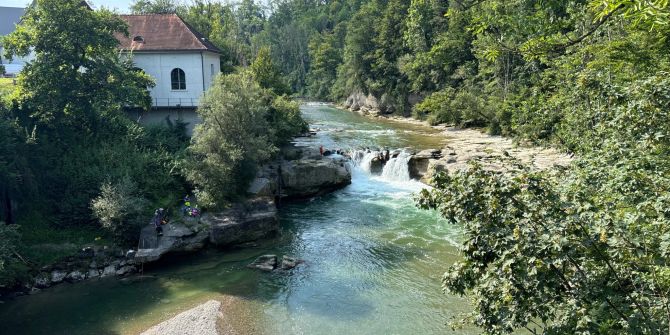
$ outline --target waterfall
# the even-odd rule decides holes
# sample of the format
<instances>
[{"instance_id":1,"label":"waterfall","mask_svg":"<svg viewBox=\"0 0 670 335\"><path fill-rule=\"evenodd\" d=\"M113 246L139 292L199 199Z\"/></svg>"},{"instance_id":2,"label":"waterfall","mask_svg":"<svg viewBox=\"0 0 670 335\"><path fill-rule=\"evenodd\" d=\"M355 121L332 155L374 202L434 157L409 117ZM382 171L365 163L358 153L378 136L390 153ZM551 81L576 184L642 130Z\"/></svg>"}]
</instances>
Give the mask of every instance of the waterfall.
<instances>
[{"instance_id":1,"label":"waterfall","mask_svg":"<svg viewBox=\"0 0 670 335\"><path fill-rule=\"evenodd\" d=\"M411 155L405 152L401 152L398 156L389 160L385 165L382 172L382 178L392 181L410 181L409 168L409 162Z\"/></svg>"},{"instance_id":2,"label":"waterfall","mask_svg":"<svg viewBox=\"0 0 670 335\"><path fill-rule=\"evenodd\" d=\"M388 160L383 166L381 174L382 179L401 182L410 181L409 166L410 154L406 152L399 152L397 156ZM382 156L382 151L364 150L356 150L351 153L351 158L354 165L369 174L372 174L372 163L375 158Z\"/></svg>"},{"instance_id":3,"label":"waterfall","mask_svg":"<svg viewBox=\"0 0 670 335\"><path fill-rule=\"evenodd\" d=\"M371 173L371 164L372 160L380 154L378 151L362 150L355 150L352 155L352 160L356 166L360 167L363 170L368 173Z\"/></svg>"}]
</instances>

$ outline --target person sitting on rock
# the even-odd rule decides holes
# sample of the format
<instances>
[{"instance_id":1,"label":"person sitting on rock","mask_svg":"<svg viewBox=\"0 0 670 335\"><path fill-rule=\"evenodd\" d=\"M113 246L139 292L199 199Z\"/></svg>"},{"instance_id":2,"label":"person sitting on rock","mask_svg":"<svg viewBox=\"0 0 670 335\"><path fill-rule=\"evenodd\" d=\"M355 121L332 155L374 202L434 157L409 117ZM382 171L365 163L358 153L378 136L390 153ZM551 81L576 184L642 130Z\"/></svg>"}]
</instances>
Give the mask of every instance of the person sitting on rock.
<instances>
[{"instance_id":1,"label":"person sitting on rock","mask_svg":"<svg viewBox=\"0 0 670 335\"><path fill-rule=\"evenodd\" d=\"M187 194L184 198L183 201L184 201L183 212L184 215L189 216L191 211L191 200L190 195Z\"/></svg>"}]
</instances>

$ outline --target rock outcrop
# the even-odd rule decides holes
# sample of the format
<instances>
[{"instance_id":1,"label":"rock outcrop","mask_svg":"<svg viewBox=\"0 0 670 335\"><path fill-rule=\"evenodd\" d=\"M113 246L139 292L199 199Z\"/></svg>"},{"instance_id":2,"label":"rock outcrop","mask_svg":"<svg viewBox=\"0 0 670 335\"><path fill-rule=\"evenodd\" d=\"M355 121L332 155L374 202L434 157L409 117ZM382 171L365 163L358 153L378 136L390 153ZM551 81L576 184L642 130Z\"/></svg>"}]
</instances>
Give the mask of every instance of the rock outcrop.
<instances>
[{"instance_id":1,"label":"rock outcrop","mask_svg":"<svg viewBox=\"0 0 670 335\"><path fill-rule=\"evenodd\" d=\"M351 171L345 157L335 154L322 157L317 148L290 146L282 149L282 159L277 162L263 166L250 186L248 192L256 196L272 197L286 199L303 199L321 195L345 187L351 183Z\"/></svg>"},{"instance_id":2,"label":"rock outcrop","mask_svg":"<svg viewBox=\"0 0 670 335\"><path fill-rule=\"evenodd\" d=\"M189 227L182 223L171 223L163 227L163 236L158 236L153 225L148 225L143 228L140 235L139 250L134 254L134 259L138 262L150 262L158 260L163 255L168 253L187 252L198 250L203 248L209 235L204 226L196 224Z\"/></svg>"},{"instance_id":3,"label":"rock outcrop","mask_svg":"<svg viewBox=\"0 0 670 335\"><path fill-rule=\"evenodd\" d=\"M305 159L290 161L284 161L281 166L282 198L306 198L325 194L346 186L351 183L351 171L344 158L331 156L323 159Z\"/></svg>"},{"instance_id":4,"label":"rock outcrop","mask_svg":"<svg viewBox=\"0 0 670 335\"><path fill-rule=\"evenodd\" d=\"M200 220L209 226L209 241L216 246L229 246L263 238L275 232L279 229L279 222L277 216L277 210L274 201L270 198L256 198L243 203L236 204L231 208L220 213L205 216Z\"/></svg>"},{"instance_id":5,"label":"rock outcrop","mask_svg":"<svg viewBox=\"0 0 670 335\"><path fill-rule=\"evenodd\" d=\"M381 116L385 114L391 114L397 111L400 105L408 105L410 108L424 99L421 95L411 94L403 100L397 100L387 94L384 94L380 97L376 97L370 93L366 95L362 92L358 91L349 95L342 105L345 109L365 115L376 116Z\"/></svg>"},{"instance_id":6,"label":"rock outcrop","mask_svg":"<svg viewBox=\"0 0 670 335\"><path fill-rule=\"evenodd\" d=\"M427 174L429 169L430 161L438 159L442 157L441 150L437 149L427 149L419 152L411 156L408 163L408 166L410 178L420 180Z\"/></svg>"}]
</instances>

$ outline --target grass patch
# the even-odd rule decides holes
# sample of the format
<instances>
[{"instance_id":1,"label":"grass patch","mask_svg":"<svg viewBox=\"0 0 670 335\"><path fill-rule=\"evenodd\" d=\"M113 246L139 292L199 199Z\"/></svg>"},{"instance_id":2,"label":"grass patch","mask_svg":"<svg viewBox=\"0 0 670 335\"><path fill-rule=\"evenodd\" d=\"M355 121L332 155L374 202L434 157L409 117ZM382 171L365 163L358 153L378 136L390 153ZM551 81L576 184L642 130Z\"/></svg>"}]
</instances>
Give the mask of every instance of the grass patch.
<instances>
[{"instance_id":1,"label":"grass patch","mask_svg":"<svg viewBox=\"0 0 670 335\"><path fill-rule=\"evenodd\" d=\"M51 264L62 258L76 254L79 250L85 246L98 245L110 245L110 239L107 232L93 227L89 228L81 227L55 227L50 224L49 221L37 212L32 212L21 219L19 223L22 239L21 256L36 266L41 266Z\"/></svg>"}]
</instances>

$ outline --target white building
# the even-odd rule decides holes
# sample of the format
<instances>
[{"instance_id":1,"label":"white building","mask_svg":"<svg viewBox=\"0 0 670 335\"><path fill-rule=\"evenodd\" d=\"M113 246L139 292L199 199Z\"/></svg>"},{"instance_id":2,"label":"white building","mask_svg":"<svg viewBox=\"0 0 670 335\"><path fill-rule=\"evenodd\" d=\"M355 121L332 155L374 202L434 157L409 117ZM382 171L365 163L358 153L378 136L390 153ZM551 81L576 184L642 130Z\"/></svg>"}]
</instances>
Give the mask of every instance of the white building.
<instances>
[{"instance_id":1,"label":"white building","mask_svg":"<svg viewBox=\"0 0 670 335\"><path fill-rule=\"evenodd\" d=\"M25 12L25 8L5 7L0 7L0 37L5 36L14 31L16 26ZM13 56L11 60L5 56L5 51L2 45L0 45L0 62L5 68L7 75L14 76L18 74L23 68L27 61L31 59L30 55L24 58Z\"/></svg>"},{"instance_id":2,"label":"white building","mask_svg":"<svg viewBox=\"0 0 670 335\"><path fill-rule=\"evenodd\" d=\"M153 110L135 115L143 122L161 122L169 115L172 120L179 119L189 122L191 126L198 121L194 112L202 95L211 85L214 78L220 71L220 50L175 14L154 14L150 15L122 15L121 18L129 25L129 37L117 35L121 50L132 58L135 65L153 78L156 85L150 90Z\"/></svg>"},{"instance_id":3,"label":"white building","mask_svg":"<svg viewBox=\"0 0 670 335\"><path fill-rule=\"evenodd\" d=\"M220 55L221 51L191 27L176 14L155 14L151 15L122 15L121 17L129 26L129 37L118 36L121 50L132 55L135 65L155 79L156 85L151 91L154 107L195 107L204 91L209 88L215 75L220 72Z\"/></svg>"}]
</instances>

